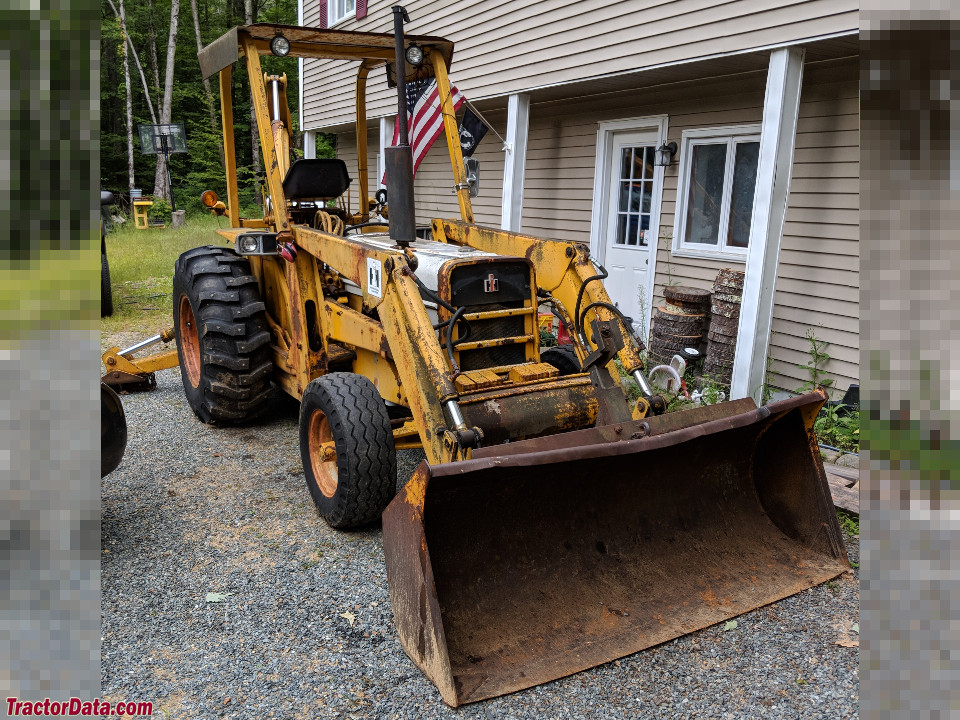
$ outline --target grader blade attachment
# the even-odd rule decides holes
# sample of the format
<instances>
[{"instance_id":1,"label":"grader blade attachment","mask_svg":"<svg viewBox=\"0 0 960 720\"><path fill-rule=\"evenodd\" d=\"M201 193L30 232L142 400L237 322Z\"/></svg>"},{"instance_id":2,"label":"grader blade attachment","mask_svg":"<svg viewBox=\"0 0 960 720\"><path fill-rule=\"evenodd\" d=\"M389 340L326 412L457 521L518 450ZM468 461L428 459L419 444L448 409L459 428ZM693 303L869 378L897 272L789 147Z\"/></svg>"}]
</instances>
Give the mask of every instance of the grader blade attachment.
<instances>
[{"instance_id":1,"label":"grader blade attachment","mask_svg":"<svg viewBox=\"0 0 960 720\"><path fill-rule=\"evenodd\" d=\"M529 440L477 451L471 460L431 466L424 462L383 515L385 558L396 625L405 651L439 689L445 702L454 706L520 690L619 658L786 597L840 575L849 564L811 425L826 396L819 392L758 408L748 399L631 422Z\"/></svg>"}]
</instances>

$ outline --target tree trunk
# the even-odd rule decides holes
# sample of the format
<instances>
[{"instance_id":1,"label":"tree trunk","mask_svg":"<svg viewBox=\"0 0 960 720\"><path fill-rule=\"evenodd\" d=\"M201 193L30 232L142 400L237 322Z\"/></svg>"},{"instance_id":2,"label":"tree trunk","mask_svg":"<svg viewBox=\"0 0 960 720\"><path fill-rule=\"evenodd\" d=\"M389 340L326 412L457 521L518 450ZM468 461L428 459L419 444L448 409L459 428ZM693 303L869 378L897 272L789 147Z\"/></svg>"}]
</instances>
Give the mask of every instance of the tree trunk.
<instances>
[{"instance_id":1,"label":"tree trunk","mask_svg":"<svg viewBox=\"0 0 960 720\"><path fill-rule=\"evenodd\" d=\"M215 137L221 138L217 143L221 165L225 167L224 149L222 140L222 129L218 126L213 93L209 78L204 78L203 82L205 90L212 131ZM203 48L199 18L198 11L197 0L191 0L191 7L197 47L199 53Z\"/></svg>"},{"instance_id":2,"label":"tree trunk","mask_svg":"<svg viewBox=\"0 0 960 720\"><path fill-rule=\"evenodd\" d=\"M153 74L154 86L153 84L154 91L159 98L160 92L159 65L156 44L156 36L153 15L153 9L152 0L147 0L149 37L150 43L151 63Z\"/></svg>"},{"instance_id":3,"label":"tree trunk","mask_svg":"<svg viewBox=\"0 0 960 720\"><path fill-rule=\"evenodd\" d=\"M172 0L171 5L170 31L168 40L163 99L160 115L160 124L167 124L171 123L173 86L176 40L179 20L180 0ZM154 196L160 195L172 204L170 193L170 188L167 181L167 169L164 156L158 152Z\"/></svg>"},{"instance_id":4,"label":"tree trunk","mask_svg":"<svg viewBox=\"0 0 960 720\"><path fill-rule=\"evenodd\" d=\"M121 0L119 12L112 0L106 0L115 14L120 19L122 31L126 41L126 44L129 48L139 72L144 90L147 106L154 124L158 122L155 113L150 91L143 68L140 62L138 54L127 31L124 11L122 2Z\"/></svg>"},{"instance_id":5,"label":"tree trunk","mask_svg":"<svg viewBox=\"0 0 960 720\"><path fill-rule=\"evenodd\" d=\"M252 171L255 175L261 171L259 138L256 116L255 106L251 97L250 111ZM252 25L255 21L253 0L245 0L244 4L245 12L245 21L247 25ZM256 197L257 205L261 204L260 192L257 192ZM250 78L251 84L254 80Z\"/></svg>"},{"instance_id":6,"label":"tree trunk","mask_svg":"<svg viewBox=\"0 0 960 720\"><path fill-rule=\"evenodd\" d=\"M123 43L123 67L125 84L126 104L126 122L127 144L128 166L128 185L131 190L135 187L134 154L133 143L132 100L132 95L127 42ZM123 6L123 0L120 0L121 9Z\"/></svg>"}]
</instances>

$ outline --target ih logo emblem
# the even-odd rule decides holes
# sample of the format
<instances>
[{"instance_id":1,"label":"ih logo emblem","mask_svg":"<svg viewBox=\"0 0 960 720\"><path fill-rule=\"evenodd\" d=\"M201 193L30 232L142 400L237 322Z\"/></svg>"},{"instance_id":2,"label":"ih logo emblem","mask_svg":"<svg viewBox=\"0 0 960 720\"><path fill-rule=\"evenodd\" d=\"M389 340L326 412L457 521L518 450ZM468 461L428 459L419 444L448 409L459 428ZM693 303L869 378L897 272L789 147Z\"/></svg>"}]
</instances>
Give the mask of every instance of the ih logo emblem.
<instances>
[{"instance_id":1,"label":"ih logo emblem","mask_svg":"<svg viewBox=\"0 0 960 720\"><path fill-rule=\"evenodd\" d=\"M367 290L369 294L377 298L382 298L382 263L378 260L374 258L367 258Z\"/></svg>"},{"instance_id":2,"label":"ih logo emblem","mask_svg":"<svg viewBox=\"0 0 960 720\"><path fill-rule=\"evenodd\" d=\"M488 277L484 281L484 292L489 293L497 292L499 289L499 282L493 273L490 273Z\"/></svg>"}]
</instances>

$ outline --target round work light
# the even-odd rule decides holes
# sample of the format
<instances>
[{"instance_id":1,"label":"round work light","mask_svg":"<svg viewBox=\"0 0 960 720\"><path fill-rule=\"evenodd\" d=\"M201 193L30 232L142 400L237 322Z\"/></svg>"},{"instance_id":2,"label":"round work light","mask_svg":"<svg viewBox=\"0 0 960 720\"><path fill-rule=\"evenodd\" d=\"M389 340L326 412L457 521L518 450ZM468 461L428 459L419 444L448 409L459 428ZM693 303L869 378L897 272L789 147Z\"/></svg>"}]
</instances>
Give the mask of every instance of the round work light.
<instances>
[{"instance_id":1,"label":"round work light","mask_svg":"<svg viewBox=\"0 0 960 720\"><path fill-rule=\"evenodd\" d=\"M284 57L288 55L290 51L290 41L282 35L277 35L270 41L270 47L271 51L275 56Z\"/></svg>"},{"instance_id":2,"label":"round work light","mask_svg":"<svg viewBox=\"0 0 960 720\"><path fill-rule=\"evenodd\" d=\"M407 62L414 66L419 66L423 63L424 57L423 50L418 46L412 45L406 49L405 55Z\"/></svg>"}]
</instances>

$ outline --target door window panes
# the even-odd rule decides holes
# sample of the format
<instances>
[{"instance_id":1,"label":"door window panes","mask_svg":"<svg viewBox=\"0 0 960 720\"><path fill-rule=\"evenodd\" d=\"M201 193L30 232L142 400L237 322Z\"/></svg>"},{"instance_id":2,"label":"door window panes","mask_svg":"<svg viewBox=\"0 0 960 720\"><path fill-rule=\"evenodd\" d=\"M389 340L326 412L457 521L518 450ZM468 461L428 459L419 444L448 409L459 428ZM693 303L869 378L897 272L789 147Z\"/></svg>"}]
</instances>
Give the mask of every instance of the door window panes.
<instances>
[{"instance_id":1,"label":"door window panes","mask_svg":"<svg viewBox=\"0 0 960 720\"><path fill-rule=\"evenodd\" d=\"M615 241L617 245L644 247L648 245L647 231L650 227L650 214L652 210L654 146L635 146L620 148L617 218Z\"/></svg>"}]
</instances>

